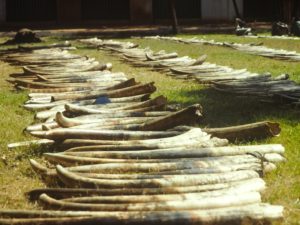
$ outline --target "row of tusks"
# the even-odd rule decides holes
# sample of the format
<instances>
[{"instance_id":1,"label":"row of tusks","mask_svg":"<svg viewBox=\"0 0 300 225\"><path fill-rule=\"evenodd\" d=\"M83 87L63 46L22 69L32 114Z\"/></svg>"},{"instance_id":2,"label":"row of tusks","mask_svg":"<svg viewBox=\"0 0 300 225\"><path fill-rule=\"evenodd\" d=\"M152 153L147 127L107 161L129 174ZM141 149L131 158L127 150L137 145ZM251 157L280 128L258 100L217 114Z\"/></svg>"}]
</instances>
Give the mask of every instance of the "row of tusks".
<instances>
[{"instance_id":1,"label":"row of tusks","mask_svg":"<svg viewBox=\"0 0 300 225\"><path fill-rule=\"evenodd\" d=\"M233 80L237 80L256 77L261 75L255 73L251 73L245 69L236 70L226 66L222 66L206 62L206 55L200 56L197 60L193 59L188 56L179 57L177 53L166 53L165 51L161 51L155 52L148 48L126 48L127 45L121 42L119 47L112 47L104 45L100 45L103 41L99 39L85 39L80 41L90 45L97 46L101 49L108 50L113 53L121 57L125 61L137 66L143 66L150 67L155 70L160 71L164 71L169 75L173 77L184 79L195 79L202 83L208 83L210 84L222 80L226 81Z\"/></svg>"},{"instance_id":2,"label":"row of tusks","mask_svg":"<svg viewBox=\"0 0 300 225\"><path fill-rule=\"evenodd\" d=\"M243 146L229 145L228 140L245 140L275 136L281 132L277 123L266 122L225 128L210 128L202 129L190 126L200 122L202 110L200 105L195 105L176 111L167 111L167 99L161 95L152 99L148 98L156 89L153 83L141 84L132 79L128 81L124 74L107 71L110 66L103 66L101 71L94 59L78 56L64 50L49 47L36 49L24 49L20 52L11 52L4 57L11 63L25 65L23 74L16 74L11 81L20 89L25 89L30 92L25 108L37 111L36 118L40 119L41 123L28 126L26 131L34 136L43 139L30 142L13 144L10 147L34 144L47 144L59 152L44 154L45 164L30 159L31 166L49 188L32 190L28 194L31 200L38 200L46 210L36 211L0 211L0 224L95 224L99 223L116 224L241 224L246 221L253 222L270 221L283 218L283 208L262 203L260 192L265 191L265 183L260 176L275 169L277 163L284 161L284 148L280 145L263 145ZM110 48L118 48L118 42L109 41L104 45ZM136 46L126 43L121 47L132 48Z\"/></svg>"},{"instance_id":3,"label":"row of tusks","mask_svg":"<svg viewBox=\"0 0 300 225\"><path fill-rule=\"evenodd\" d=\"M229 47L239 51L242 51L247 53L261 56L271 58L282 60L299 61L300 61L300 54L295 51L289 51L281 49L273 49L268 47L262 46L262 44L261 43L257 44L250 43L250 44L241 43L221 42L210 40L195 38L196 37L188 39L186 38L170 37L150 36L145 38L151 39L164 40L177 42L187 44L203 45L204 43L205 45L220 46Z\"/></svg>"},{"instance_id":4,"label":"row of tusks","mask_svg":"<svg viewBox=\"0 0 300 225\"><path fill-rule=\"evenodd\" d=\"M264 221L276 219L282 211L281 207L262 204L250 204L246 206L233 206L219 209L203 210L168 211L134 212L103 212L81 211L39 211L25 212L21 211L15 212L0 212L5 217L9 217L22 216L22 218L17 218L12 221L11 219L2 219L0 224L7 225L15 224L22 225L42 224L53 225L67 225L71 224L78 225L91 225L103 223L106 224L150 224L182 224L214 224L218 225L229 224L239 224L260 223L267 214L267 219Z\"/></svg>"},{"instance_id":5,"label":"row of tusks","mask_svg":"<svg viewBox=\"0 0 300 225\"><path fill-rule=\"evenodd\" d=\"M300 89L297 83L289 79L289 75L283 74L273 79L270 73L260 74L250 72L246 69L234 69L226 66L222 66L205 62L206 56L204 55L196 60L187 56L179 57L177 53L167 53L164 51L154 52L148 48L137 48L137 45L120 42L115 42L113 46L109 45L110 41L105 41L95 38L81 40L81 42L94 46L98 46L99 49L107 50L133 65L140 67L141 66L150 67L157 71L163 71L169 75L181 79L192 79L204 84L208 84L216 90L223 92L227 92L240 95L250 95L255 97L259 97L261 101L289 104L292 103L298 106L300 95ZM240 44L232 44L194 39L188 39L165 37L149 37L149 38L161 40L170 40L182 43L202 43L221 46L228 46L241 49ZM259 46L254 46L250 45L243 45L243 49L250 48L266 48ZM299 56L297 55L292 57L296 60ZM286 56L282 53L280 53L281 58Z\"/></svg>"}]
</instances>

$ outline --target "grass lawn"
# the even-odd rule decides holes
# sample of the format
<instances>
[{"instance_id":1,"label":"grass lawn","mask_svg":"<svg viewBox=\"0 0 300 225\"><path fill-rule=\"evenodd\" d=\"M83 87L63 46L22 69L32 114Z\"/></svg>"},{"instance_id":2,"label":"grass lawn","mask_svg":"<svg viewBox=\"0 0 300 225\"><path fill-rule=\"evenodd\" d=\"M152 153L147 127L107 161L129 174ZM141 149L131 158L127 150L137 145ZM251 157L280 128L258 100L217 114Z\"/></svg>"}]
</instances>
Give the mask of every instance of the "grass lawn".
<instances>
[{"instance_id":1,"label":"grass lawn","mask_svg":"<svg viewBox=\"0 0 300 225\"><path fill-rule=\"evenodd\" d=\"M286 212L284 224L300 224L300 153L299 149L300 143L300 109L294 109L284 106L264 104L253 98L237 96L229 94L219 93L195 82L173 79L163 74L144 68L133 67L121 61L116 57L104 52L80 46L76 52L77 53L94 57L103 62L113 62L113 71L121 71L141 82L155 82L158 89L154 96L165 95L171 103L179 103L185 105L200 103L204 109L204 118L200 127L220 127L267 120L276 121L281 124L282 130L281 136L257 143L279 143L285 145L287 162L279 166L277 170L265 178L268 184L268 188L263 200L275 204L280 204L285 207ZM2 115L0 119L0 148L0 198L0 208L35 208L36 206L28 203L23 196L23 192L43 185L35 176L28 165L28 157L39 158L43 150L21 149L14 151L9 151L5 148L7 143L23 140L30 138L22 134L22 129L33 121L33 114L24 110L20 106L26 99L26 93L17 93L4 81L11 73L19 70L0 61L1 78L0 83L0 111ZM207 62L230 66L234 68L245 68L254 72L271 72L274 76L284 73L290 74L292 79L300 83L300 63L279 61L251 55L224 47L202 45L198 46L175 43L164 41L137 39L129 39L143 47L148 46L154 50L176 51L180 56L187 55L195 58L203 54L208 54ZM206 35L198 37L225 41L246 42L263 42L266 46L300 51L300 41L292 40L279 40L243 38L229 35ZM48 39L51 43L55 39ZM243 144L254 144L252 143L239 143ZM185 35L184 37L193 37Z\"/></svg>"}]
</instances>

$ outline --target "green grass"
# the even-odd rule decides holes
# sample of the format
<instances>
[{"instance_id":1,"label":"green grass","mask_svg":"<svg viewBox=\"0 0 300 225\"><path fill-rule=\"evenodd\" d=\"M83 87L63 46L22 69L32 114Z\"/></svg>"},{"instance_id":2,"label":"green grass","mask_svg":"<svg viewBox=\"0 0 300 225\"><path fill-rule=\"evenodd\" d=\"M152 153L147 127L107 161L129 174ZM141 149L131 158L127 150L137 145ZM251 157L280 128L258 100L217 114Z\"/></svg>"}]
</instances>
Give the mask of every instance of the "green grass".
<instances>
[{"instance_id":1,"label":"green grass","mask_svg":"<svg viewBox=\"0 0 300 225\"><path fill-rule=\"evenodd\" d=\"M0 61L0 72L1 76L0 83L0 157L0 208L4 209L13 208L33 208L34 206L28 202L24 195L25 192L42 185L37 177L32 172L28 163L29 156L35 158L36 154L30 149L7 150L7 143L29 140L31 138L26 135L23 135L22 130L33 121L33 114L23 109L21 106L27 98L25 93L19 93L14 90L12 86L5 81L8 77L9 74L19 72L20 70Z\"/></svg>"},{"instance_id":2,"label":"green grass","mask_svg":"<svg viewBox=\"0 0 300 225\"><path fill-rule=\"evenodd\" d=\"M286 208L284 224L299 224L300 218L300 153L299 149L300 143L300 109L295 109L288 107L261 103L256 99L217 92L195 82L173 79L163 74L140 67L133 67L121 61L117 57L110 55L106 52L99 51L81 46L74 52L96 58L100 61L113 63L113 71L121 71L141 82L155 82L157 87L156 95L165 95L171 103L179 103L185 105L200 103L204 110L204 117L200 127L220 127L267 120L276 121L281 124L282 130L280 137L249 143L239 143L246 144L280 143L286 147L287 162L280 165L276 171L266 176L268 187L267 191L264 195L264 201L282 205ZM1 146L0 156L5 156L7 162L0 161L0 208L33 208L37 206L29 204L23 196L23 192L42 185L28 167L28 157L38 158L41 152L28 149L21 149L9 152L6 148L6 144L15 141L26 140L30 137L22 135L22 129L32 121L33 114L23 110L20 106L26 99L26 94L13 92L11 87L4 81L10 73L17 72L16 68L0 62L1 77L0 82L0 111L3 116L0 119L1 128L0 129ZM163 49L170 52L175 51L182 55L188 55L195 58L203 54L208 54L207 62L230 66L234 68L246 68L254 72L271 72L274 76L288 72L293 80L300 81L300 63L278 61L248 54L222 47L201 45L195 46L154 40L130 39L144 47L150 46L154 51ZM206 39L241 42L259 42L263 41L266 46L300 51L299 41L287 40L273 40L242 38L229 35L206 35ZM47 39L52 43L56 39ZM184 37L192 37L185 34Z\"/></svg>"}]
</instances>

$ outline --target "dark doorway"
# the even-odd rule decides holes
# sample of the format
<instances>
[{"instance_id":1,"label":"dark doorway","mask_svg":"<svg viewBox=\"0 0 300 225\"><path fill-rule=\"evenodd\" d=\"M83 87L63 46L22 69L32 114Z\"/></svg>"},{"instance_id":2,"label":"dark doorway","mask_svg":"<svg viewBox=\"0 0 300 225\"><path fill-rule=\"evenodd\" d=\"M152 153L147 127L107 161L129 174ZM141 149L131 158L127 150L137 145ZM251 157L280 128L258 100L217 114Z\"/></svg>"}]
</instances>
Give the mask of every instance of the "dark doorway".
<instances>
[{"instance_id":1,"label":"dark doorway","mask_svg":"<svg viewBox=\"0 0 300 225\"><path fill-rule=\"evenodd\" d=\"M269 22L273 21L282 20L283 14L282 10L283 6L282 4L282 0L244 0L244 16L246 20L251 21L269 21Z\"/></svg>"},{"instance_id":2,"label":"dark doorway","mask_svg":"<svg viewBox=\"0 0 300 225\"><path fill-rule=\"evenodd\" d=\"M85 20L129 20L130 18L130 9L129 0L82 0L82 19Z\"/></svg>"},{"instance_id":3,"label":"dark doorway","mask_svg":"<svg viewBox=\"0 0 300 225\"><path fill-rule=\"evenodd\" d=\"M6 3L7 22L29 22L50 21L55 21L57 17L57 11L56 0L7 0Z\"/></svg>"},{"instance_id":4,"label":"dark doorway","mask_svg":"<svg viewBox=\"0 0 300 225\"><path fill-rule=\"evenodd\" d=\"M201 19L201 0L176 0L175 3L176 10L177 14L178 19ZM171 17L171 13L169 4L169 0L153 0L153 9L154 19L170 19Z\"/></svg>"}]
</instances>

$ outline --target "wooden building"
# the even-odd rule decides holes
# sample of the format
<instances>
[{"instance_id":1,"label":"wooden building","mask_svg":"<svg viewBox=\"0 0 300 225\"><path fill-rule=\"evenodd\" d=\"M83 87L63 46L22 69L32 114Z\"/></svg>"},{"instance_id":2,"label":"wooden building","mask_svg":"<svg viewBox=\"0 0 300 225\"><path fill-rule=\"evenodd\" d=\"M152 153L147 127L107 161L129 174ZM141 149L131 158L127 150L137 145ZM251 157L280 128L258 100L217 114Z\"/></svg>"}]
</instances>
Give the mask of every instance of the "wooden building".
<instances>
[{"instance_id":1,"label":"wooden building","mask_svg":"<svg viewBox=\"0 0 300 225\"><path fill-rule=\"evenodd\" d=\"M26 24L28 25L37 23L60 24L85 24L89 23L110 24L159 24L171 19L170 13L169 0L0 0L0 23L13 24ZM177 14L179 21L208 22L232 21L236 16L232 0L175 0ZM236 0L241 16L248 20L267 21L271 21L283 19L290 19L292 15L291 11L297 0Z\"/></svg>"}]
</instances>

